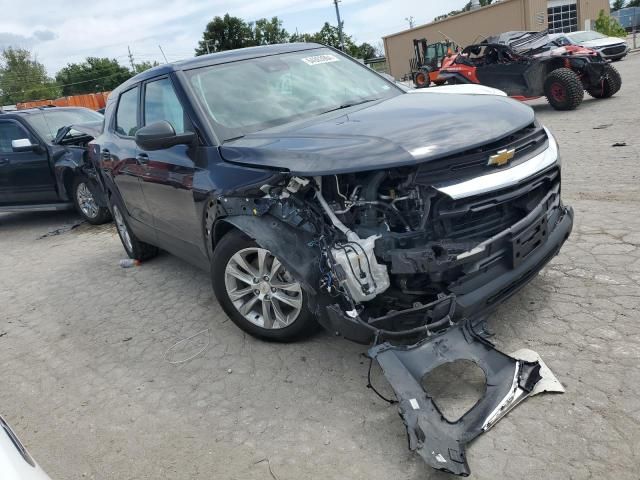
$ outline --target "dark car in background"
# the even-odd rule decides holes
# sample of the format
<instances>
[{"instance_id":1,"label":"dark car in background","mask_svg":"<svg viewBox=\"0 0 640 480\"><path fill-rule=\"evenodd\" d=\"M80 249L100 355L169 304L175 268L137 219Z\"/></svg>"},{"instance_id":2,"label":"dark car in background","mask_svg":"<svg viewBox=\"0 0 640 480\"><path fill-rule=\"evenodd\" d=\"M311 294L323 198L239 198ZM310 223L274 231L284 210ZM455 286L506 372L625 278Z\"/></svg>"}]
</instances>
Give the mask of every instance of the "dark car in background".
<instances>
[{"instance_id":1,"label":"dark car in background","mask_svg":"<svg viewBox=\"0 0 640 480\"><path fill-rule=\"evenodd\" d=\"M95 170L88 160L87 143L102 130L103 116L89 109L77 107L43 107L0 114L0 212L61 210L76 207L81 216L91 224L101 224L111 219L104 197L95 177Z\"/></svg>"},{"instance_id":2,"label":"dark car in background","mask_svg":"<svg viewBox=\"0 0 640 480\"><path fill-rule=\"evenodd\" d=\"M89 146L125 249L130 257L146 261L162 248L211 272L213 287L223 309L236 324L252 335L275 340L290 340L312 331L315 321L355 341L442 329L444 318L470 318L484 315L530 281L561 247L572 229L573 213L560 199L560 157L554 136L536 120L532 108L504 96L443 94L411 95L346 55L316 44L286 44L223 52L153 68L127 81L111 93L105 112L105 128Z\"/></svg>"}]
</instances>

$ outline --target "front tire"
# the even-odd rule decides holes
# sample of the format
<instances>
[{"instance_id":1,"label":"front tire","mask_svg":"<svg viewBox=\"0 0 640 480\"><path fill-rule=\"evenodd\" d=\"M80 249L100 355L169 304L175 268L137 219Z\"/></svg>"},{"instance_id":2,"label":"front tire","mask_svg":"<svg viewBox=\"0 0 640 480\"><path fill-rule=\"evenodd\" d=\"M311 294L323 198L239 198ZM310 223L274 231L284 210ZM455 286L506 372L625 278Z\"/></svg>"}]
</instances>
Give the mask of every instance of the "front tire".
<instances>
[{"instance_id":1,"label":"front tire","mask_svg":"<svg viewBox=\"0 0 640 480\"><path fill-rule=\"evenodd\" d=\"M546 78L544 84L544 92L549 104L556 110L573 110L579 106L582 102L584 97L584 88L578 75L570 69L564 68L559 68L551 72Z\"/></svg>"},{"instance_id":2,"label":"front tire","mask_svg":"<svg viewBox=\"0 0 640 480\"><path fill-rule=\"evenodd\" d=\"M153 258L158 254L159 250L156 246L140 241L135 235L128 224L122 209L118 202L113 202L112 205L113 216L117 231L127 255L134 260L143 261Z\"/></svg>"},{"instance_id":3,"label":"front tire","mask_svg":"<svg viewBox=\"0 0 640 480\"><path fill-rule=\"evenodd\" d=\"M257 243L238 230L233 230L224 236L217 244L212 256L211 273L213 290L223 310L236 325L254 337L272 341L289 342L310 334L316 330L317 324L308 306L308 297L299 284L269 250L261 248Z\"/></svg>"},{"instance_id":4,"label":"front tire","mask_svg":"<svg viewBox=\"0 0 640 480\"><path fill-rule=\"evenodd\" d=\"M100 207L97 202L93 193L88 184L88 180L82 176L77 176L74 181L73 186L73 198L76 209L83 219L89 223L95 225L103 224L111 220L111 215L107 207Z\"/></svg>"},{"instance_id":5,"label":"front tire","mask_svg":"<svg viewBox=\"0 0 640 480\"><path fill-rule=\"evenodd\" d=\"M428 72L420 71L414 74L414 84L416 88L428 88L430 84L430 80Z\"/></svg>"}]
</instances>

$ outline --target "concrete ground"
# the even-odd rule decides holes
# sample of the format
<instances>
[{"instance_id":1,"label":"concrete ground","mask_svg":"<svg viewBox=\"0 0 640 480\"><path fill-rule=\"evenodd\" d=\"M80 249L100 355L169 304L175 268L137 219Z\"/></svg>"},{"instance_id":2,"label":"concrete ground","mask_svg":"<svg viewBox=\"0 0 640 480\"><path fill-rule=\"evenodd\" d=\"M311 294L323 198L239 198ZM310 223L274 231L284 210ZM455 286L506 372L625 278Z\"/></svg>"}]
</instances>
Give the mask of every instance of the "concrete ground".
<instances>
[{"instance_id":1,"label":"concrete ground","mask_svg":"<svg viewBox=\"0 0 640 480\"><path fill-rule=\"evenodd\" d=\"M246 336L226 318L213 298L208 275L166 254L137 268L121 269L117 263L125 255L113 226L67 228L79 220L74 213L0 215L0 410L52 478L63 479L443 479L449 476L433 471L407 449L404 429L394 406L388 406L366 388L367 363L363 347L323 333L307 341L289 345L268 344ZM564 200L576 209L574 233L559 256L531 284L499 310L491 320L496 342L506 353L522 348L536 349L566 387L564 395L546 394L528 399L470 446L468 453L473 479L638 479L640 463L640 287L640 90L640 54L616 64L623 76L622 90L610 100L586 99L576 112L553 112L543 100L532 103L540 119L553 130L562 147ZM374 370L374 383L389 392L379 371ZM40 237L63 226L60 234Z\"/></svg>"}]
</instances>

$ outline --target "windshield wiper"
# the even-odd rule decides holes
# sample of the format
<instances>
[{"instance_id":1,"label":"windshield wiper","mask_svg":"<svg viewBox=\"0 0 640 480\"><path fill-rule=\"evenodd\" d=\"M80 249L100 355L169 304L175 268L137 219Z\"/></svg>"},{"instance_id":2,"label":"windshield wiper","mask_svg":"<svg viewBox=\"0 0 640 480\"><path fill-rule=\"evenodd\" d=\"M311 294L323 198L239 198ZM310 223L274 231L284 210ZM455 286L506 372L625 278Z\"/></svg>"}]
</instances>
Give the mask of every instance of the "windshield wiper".
<instances>
[{"instance_id":1,"label":"windshield wiper","mask_svg":"<svg viewBox=\"0 0 640 480\"><path fill-rule=\"evenodd\" d=\"M237 136L223 139L223 144L226 143L234 141L239 139L244 138L245 135L239 135Z\"/></svg>"},{"instance_id":2,"label":"windshield wiper","mask_svg":"<svg viewBox=\"0 0 640 480\"><path fill-rule=\"evenodd\" d=\"M372 102L375 101L380 100L380 98L370 98L366 99L363 99L363 100L346 103L334 108L328 110L321 113L322 114L328 113L339 110L348 108L366 103Z\"/></svg>"}]
</instances>

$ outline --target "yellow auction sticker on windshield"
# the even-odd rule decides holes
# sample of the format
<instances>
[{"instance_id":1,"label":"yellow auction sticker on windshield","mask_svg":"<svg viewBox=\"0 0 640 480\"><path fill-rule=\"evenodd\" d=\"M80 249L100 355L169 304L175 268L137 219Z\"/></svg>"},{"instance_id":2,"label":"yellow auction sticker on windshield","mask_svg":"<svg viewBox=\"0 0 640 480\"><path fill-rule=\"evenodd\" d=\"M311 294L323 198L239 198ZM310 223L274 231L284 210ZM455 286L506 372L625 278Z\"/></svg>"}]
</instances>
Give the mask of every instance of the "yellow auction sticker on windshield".
<instances>
[{"instance_id":1,"label":"yellow auction sticker on windshield","mask_svg":"<svg viewBox=\"0 0 640 480\"><path fill-rule=\"evenodd\" d=\"M302 58L302 61L309 65L314 65L327 63L336 62L340 60L335 56L330 54L322 54L324 55L319 55Z\"/></svg>"}]
</instances>

